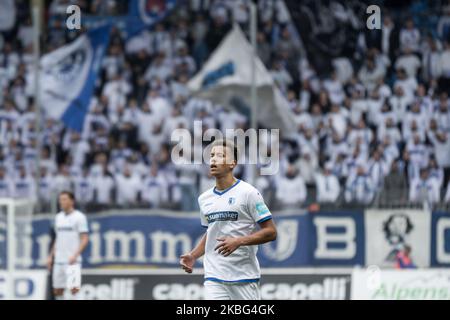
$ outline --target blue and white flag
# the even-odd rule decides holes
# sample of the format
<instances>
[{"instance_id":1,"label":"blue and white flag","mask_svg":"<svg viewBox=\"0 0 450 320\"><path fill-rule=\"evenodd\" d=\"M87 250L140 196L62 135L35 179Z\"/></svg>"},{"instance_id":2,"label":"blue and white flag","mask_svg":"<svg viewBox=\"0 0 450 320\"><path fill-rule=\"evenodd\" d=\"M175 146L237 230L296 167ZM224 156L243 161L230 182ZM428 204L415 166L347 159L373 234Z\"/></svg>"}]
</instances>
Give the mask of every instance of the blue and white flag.
<instances>
[{"instance_id":1,"label":"blue and white flag","mask_svg":"<svg viewBox=\"0 0 450 320\"><path fill-rule=\"evenodd\" d=\"M127 34L129 38L135 35L144 29L152 26L164 19L175 8L177 4L184 0L131 0L129 3L129 9L127 25Z\"/></svg>"},{"instance_id":2,"label":"blue and white flag","mask_svg":"<svg viewBox=\"0 0 450 320\"><path fill-rule=\"evenodd\" d=\"M287 136L296 133L294 119L287 100L276 85L272 76L259 58L254 56L252 46L239 26L235 24L233 28L224 38L220 44L210 56L202 68L188 83L188 88L197 97L209 100L215 103L215 108L222 106L226 107L232 106L240 112L249 114L251 110L238 110L235 101L243 101L246 106L250 106L251 99L250 88L252 84L251 70L252 62L256 64L255 76L258 99L257 121L266 127L276 129L283 128L283 135Z\"/></svg>"},{"instance_id":3,"label":"blue and white flag","mask_svg":"<svg viewBox=\"0 0 450 320\"><path fill-rule=\"evenodd\" d=\"M92 96L98 72L109 41L110 26L109 25L93 29L82 35L73 42L45 55L41 59L41 74L40 78L41 106L45 110L46 116L63 121L66 126L81 133L85 117L88 111L90 100Z\"/></svg>"}]
</instances>

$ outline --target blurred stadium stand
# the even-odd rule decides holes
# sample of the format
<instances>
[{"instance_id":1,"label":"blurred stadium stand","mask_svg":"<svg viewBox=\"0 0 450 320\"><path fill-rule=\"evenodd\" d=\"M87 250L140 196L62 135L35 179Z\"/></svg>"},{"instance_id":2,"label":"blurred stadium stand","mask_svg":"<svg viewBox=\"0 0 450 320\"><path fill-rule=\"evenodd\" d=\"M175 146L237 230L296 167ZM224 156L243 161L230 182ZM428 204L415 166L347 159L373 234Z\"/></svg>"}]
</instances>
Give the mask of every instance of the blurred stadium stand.
<instances>
[{"instance_id":1,"label":"blurred stadium stand","mask_svg":"<svg viewBox=\"0 0 450 320\"><path fill-rule=\"evenodd\" d=\"M294 137L284 138L281 144L280 171L276 176L259 176L257 184L275 211L293 207L304 208L319 202L323 208L370 207L382 208L419 207L426 201L433 207L448 210L450 203L450 111L449 107L450 7L448 1L259 1L258 54L289 101L299 130ZM211 102L192 98L185 84L200 68L230 29L234 20L248 33L248 1L192 1L182 2L164 22L128 40L119 25L112 30L110 44L82 134L77 134L53 119L45 119L41 150L36 150L36 129L33 120L35 110L30 79L32 71L32 32L29 1L13 1L17 14L13 26L0 32L0 180L2 197L35 197L34 181L39 175L41 212L55 211L51 204L59 190L74 189L81 206L89 213L108 208L166 208L178 210L196 210L198 193L211 185L206 166L176 167L170 160L170 131L177 126L190 127L194 120L203 120L206 127L249 128L249 119L244 115L225 112L212 112ZM68 4L80 5L86 25L104 17L119 18L128 12L127 1L71 1L45 1L46 21L43 42L44 52L49 52L75 39L82 31L69 31L64 27L65 9ZM339 182L338 197L321 204L316 179L326 168ZM382 6L383 28L391 30L389 36L381 31L370 31L365 28L366 8L369 3ZM304 186L304 194L291 194L288 203L276 192L292 185ZM248 178L248 166L241 165L236 172L239 178ZM42 155L41 169L34 166L37 151Z\"/></svg>"}]
</instances>

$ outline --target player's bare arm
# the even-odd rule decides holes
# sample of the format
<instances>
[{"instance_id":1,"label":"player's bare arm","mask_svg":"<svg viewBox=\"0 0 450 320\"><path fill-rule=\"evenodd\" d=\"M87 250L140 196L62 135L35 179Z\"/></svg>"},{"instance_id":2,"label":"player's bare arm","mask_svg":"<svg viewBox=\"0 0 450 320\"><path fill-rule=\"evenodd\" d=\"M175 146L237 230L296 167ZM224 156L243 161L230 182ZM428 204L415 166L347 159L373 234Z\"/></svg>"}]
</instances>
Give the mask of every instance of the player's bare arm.
<instances>
[{"instance_id":1,"label":"player's bare arm","mask_svg":"<svg viewBox=\"0 0 450 320\"><path fill-rule=\"evenodd\" d=\"M180 257L180 264L184 270L188 273L192 273L194 264L197 259L204 255L205 251L205 247L207 234L206 232L196 247L190 252L181 256Z\"/></svg>"},{"instance_id":2,"label":"player's bare arm","mask_svg":"<svg viewBox=\"0 0 450 320\"><path fill-rule=\"evenodd\" d=\"M53 244L50 251L49 255L47 259L47 269L50 271L52 268L54 256L55 250L55 244Z\"/></svg>"},{"instance_id":3,"label":"player's bare arm","mask_svg":"<svg viewBox=\"0 0 450 320\"><path fill-rule=\"evenodd\" d=\"M276 227L272 219L263 222L259 224L261 229L254 233L247 236L239 237L225 237L216 239L220 242L216 247L215 250L218 250L218 253L227 256L234 252L238 248L241 246L257 245L266 243L275 240L277 236L277 232Z\"/></svg>"},{"instance_id":4,"label":"player's bare arm","mask_svg":"<svg viewBox=\"0 0 450 320\"><path fill-rule=\"evenodd\" d=\"M80 256L87 246L89 242L89 238L88 233L81 233L80 236L80 245L77 251L69 260L69 264L73 264L77 262L78 257Z\"/></svg>"}]
</instances>

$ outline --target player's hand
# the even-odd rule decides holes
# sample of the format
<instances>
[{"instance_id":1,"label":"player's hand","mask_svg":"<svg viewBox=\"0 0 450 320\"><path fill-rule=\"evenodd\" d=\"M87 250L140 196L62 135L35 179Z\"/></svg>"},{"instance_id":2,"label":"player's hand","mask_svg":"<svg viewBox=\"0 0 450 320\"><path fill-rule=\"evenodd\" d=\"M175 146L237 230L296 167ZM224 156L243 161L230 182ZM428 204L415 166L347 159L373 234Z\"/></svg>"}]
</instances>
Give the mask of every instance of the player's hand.
<instances>
[{"instance_id":1,"label":"player's hand","mask_svg":"<svg viewBox=\"0 0 450 320\"><path fill-rule=\"evenodd\" d=\"M192 273L194 264L195 264L195 259L193 255L188 253L181 256L180 257L180 264L185 272L190 273Z\"/></svg>"},{"instance_id":2,"label":"player's hand","mask_svg":"<svg viewBox=\"0 0 450 320\"><path fill-rule=\"evenodd\" d=\"M71 288L70 290L72 294L77 294L80 290L80 288Z\"/></svg>"},{"instance_id":3,"label":"player's hand","mask_svg":"<svg viewBox=\"0 0 450 320\"><path fill-rule=\"evenodd\" d=\"M47 266L47 268L50 272L51 271L53 264L53 257L51 256L50 255L47 259L47 264L46 262Z\"/></svg>"},{"instance_id":4,"label":"player's hand","mask_svg":"<svg viewBox=\"0 0 450 320\"><path fill-rule=\"evenodd\" d=\"M76 263L77 261L77 256L71 256L69 259L69 264L71 265Z\"/></svg>"},{"instance_id":5,"label":"player's hand","mask_svg":"<svg viewBox=\"0 0 450 320\"><path fill-rule=\"evenodd\" d=\"M218 253L223 255L224 257L228 256L232 253L238 248L239 248L241 244L239 238L228 237L224 237L222 238L217 238L217 239L220 243L216 246L214 250L218 250Z\"/></svg>"}]
</instances>

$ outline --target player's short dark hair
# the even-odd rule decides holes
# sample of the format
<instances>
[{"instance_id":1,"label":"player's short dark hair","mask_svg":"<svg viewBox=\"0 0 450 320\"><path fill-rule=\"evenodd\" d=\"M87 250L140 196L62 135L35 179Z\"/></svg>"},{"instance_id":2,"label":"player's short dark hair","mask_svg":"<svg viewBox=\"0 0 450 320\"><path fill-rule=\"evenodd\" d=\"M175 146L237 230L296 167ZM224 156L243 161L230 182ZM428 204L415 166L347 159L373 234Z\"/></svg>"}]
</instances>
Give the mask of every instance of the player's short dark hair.
<instances>
[{"instance_id":1,"label":"player's short dark hair","mask_svg":"<svg viewBox=\"0 0 450 320\"><path fill-rule=\"evenodd\" d=\"M236 145L232 140L226 139L216 139L211 145L211 149L216 146L223 146L223 147L231 149L233 152L233 158L237 163L238 159L238 149Z\"/></svg>"},{"instance_id":2,"label":"player's short dark hair","mask_svg":"<svg viewBox=\"0 0 450 320\"><path fill-rule=\"evenodd\" d=\"M73 193L73 192L66 190L62 191L61 191L59 195L61 196L62 195L67 195L71 200L75 202L75 197Z\"/></svg>"}]
</instances>

